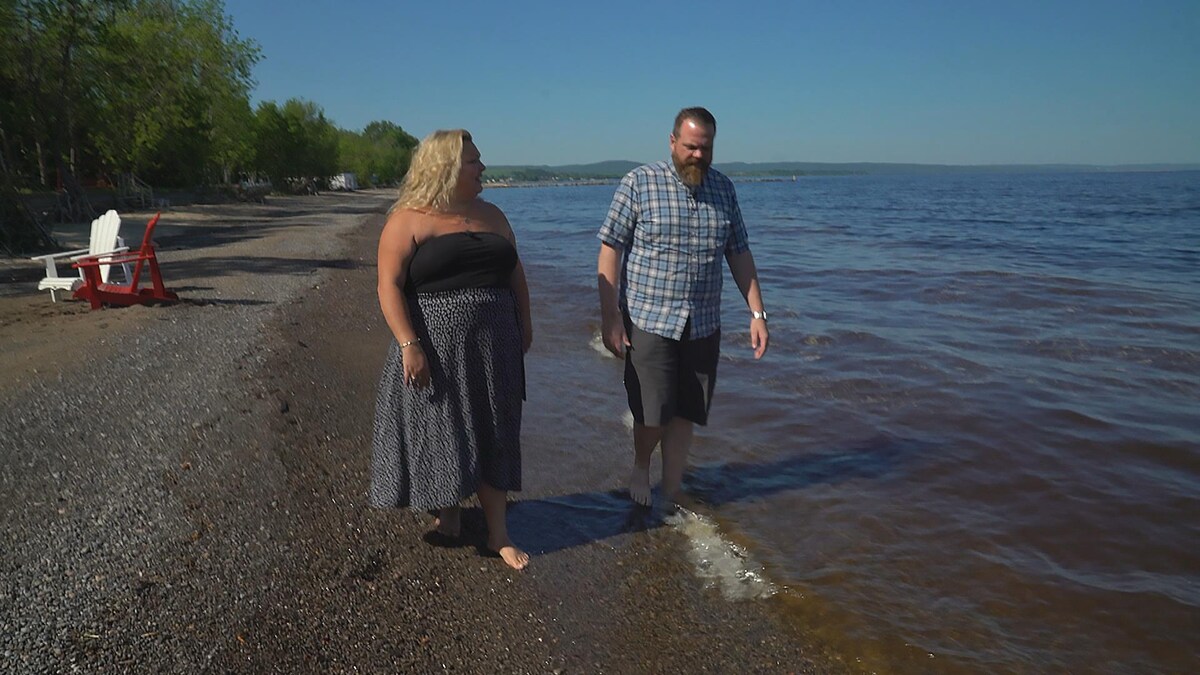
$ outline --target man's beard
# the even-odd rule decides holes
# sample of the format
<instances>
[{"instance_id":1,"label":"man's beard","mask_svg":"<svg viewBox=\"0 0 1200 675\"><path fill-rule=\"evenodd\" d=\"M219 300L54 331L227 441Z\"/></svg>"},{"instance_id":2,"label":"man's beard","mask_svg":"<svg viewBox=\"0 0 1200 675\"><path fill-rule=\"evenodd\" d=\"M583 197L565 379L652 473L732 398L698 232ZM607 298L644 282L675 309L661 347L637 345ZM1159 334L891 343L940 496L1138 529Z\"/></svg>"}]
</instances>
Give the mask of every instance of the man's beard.
<instances>
[{"instance_id":1,"label":"man's beard","mask_svg":"<svg viewBox=\"0 0 1200 675\"><path fill-rule=\"evenodd\" d=\"M692 161L682 164L676 160L675 166L680 177L683 183L690 187L697 187L701 184L708 169L708 164L700 160Z\"/></svg>"}]
</instances>

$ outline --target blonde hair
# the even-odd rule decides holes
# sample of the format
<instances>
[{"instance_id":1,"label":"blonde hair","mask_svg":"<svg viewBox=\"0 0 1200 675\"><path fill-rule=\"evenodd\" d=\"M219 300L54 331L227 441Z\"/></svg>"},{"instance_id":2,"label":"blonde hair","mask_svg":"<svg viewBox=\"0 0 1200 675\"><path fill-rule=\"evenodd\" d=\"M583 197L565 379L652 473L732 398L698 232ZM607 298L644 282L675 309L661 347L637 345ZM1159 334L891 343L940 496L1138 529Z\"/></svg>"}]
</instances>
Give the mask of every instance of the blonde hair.
<instances>
[{"instance_id":1,"label":"blonde hair","mask_svg":"<svg viewBox=\"0 0 1200 675\"><path fill-rule=\"evenodd\" d=\"M464 144L473 141L470 133L463 129L436 130L422 140L414 153L409 169L400 186L398 198L388 212L408 208L430 208L441 211L450 205L455 193L462 164L462 155Z\"/></svg>"}]
</instances>

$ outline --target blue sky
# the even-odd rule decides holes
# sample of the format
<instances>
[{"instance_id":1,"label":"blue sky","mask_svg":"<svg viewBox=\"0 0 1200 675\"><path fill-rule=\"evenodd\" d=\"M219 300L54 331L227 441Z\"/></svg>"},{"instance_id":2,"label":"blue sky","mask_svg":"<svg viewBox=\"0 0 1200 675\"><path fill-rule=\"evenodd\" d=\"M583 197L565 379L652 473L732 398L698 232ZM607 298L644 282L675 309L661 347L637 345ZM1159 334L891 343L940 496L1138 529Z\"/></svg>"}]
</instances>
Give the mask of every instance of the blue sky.
<instances>
[{"instance_id":1,"label":"blue sky","mask_svg":"<svg viewBox=\"0 0 1200 675\"><path fill-rule=\"evenodd\" d=\"M908 162L966 164L1200 162L1200 0L958 1L667 2L614 0L599 2L298 0L288 3L227 0L226 7L240 36L257 40L265 58L255 69L256 101L302 98L316 102L341 128L360 129L371 120L391 120L419 138L437 128L464 127L473 132L487 163L495 164L566 164L618 159L648 161L664 158L672 117L682 106L705 105L717 116L716 161Z\"/></svg>"}]
</instances>

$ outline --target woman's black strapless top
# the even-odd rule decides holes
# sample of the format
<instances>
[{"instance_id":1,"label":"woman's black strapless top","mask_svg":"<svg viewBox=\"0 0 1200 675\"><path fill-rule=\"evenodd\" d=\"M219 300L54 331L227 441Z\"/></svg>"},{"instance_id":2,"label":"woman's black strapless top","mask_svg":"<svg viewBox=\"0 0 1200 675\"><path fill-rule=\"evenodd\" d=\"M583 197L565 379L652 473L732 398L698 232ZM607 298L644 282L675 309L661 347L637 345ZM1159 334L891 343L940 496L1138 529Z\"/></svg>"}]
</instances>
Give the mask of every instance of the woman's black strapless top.
<instances>
[{"instance_id":1,"label":"woman's black strapless top","mask_svg":"<svg viewBox=\"0 0 1200 675\"><path fill-rule=\"evenodd\" d=\"M435 292L468 288L509 287L511 275L518 261L517 252L509 240L500 234L488 232L454 232L433 237L418 246L409 263L406 291L414 293Z\"/></svg>"}]
</instances>

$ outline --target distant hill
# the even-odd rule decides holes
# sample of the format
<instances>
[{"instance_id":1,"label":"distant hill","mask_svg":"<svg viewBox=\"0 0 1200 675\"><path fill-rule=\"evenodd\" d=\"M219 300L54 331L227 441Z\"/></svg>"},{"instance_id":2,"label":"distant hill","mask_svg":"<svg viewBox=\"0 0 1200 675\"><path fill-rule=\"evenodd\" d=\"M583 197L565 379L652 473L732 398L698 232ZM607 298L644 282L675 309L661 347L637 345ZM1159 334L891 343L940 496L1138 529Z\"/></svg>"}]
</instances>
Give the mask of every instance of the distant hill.
<instances>
[{"instance_id":1,"label":"distant hill","mask_svg":"<svg viewBox=\"0 0 1200 675\"><path fill-rule=\"evenodd\" d=\"M810 175L904 174L910 175L958 173L1040 173L1160 171L1200 171L1200 164L1137 164L1115 165L1053 164L973 165L918 164L914 163L847 163L779 162L753 163L731 162L713 164L718 170L730 176L755 177ZM522 181L532 182L610 179L618 179L642 162L612 160L597 163L550 166L489 166L486 175L491 180Z\"/></svg>"},{"instance_id":2,"label":"distant hill","mask_svg":"<svg viewBox=\"0 0 1200 675\"><path fill-rule=\"evenodd\" d=\"M536 181L573 180L618 179L642 163L638 162L619 160L611 160L597 163L554 166L543 165L537 166L487 166L486 175L491 180Z\"/></svg>"}]
</instances>

